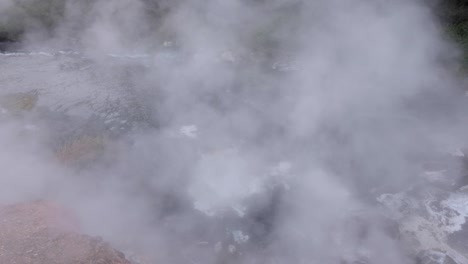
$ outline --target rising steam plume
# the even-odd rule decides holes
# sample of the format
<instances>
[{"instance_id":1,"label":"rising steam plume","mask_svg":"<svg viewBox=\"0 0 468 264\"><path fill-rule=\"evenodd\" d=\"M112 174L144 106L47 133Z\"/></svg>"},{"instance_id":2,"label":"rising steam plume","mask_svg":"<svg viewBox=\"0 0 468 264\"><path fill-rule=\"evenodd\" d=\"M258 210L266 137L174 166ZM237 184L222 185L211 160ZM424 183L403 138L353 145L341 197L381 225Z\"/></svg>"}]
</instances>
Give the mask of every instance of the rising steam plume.
<instances>
[{"instance_id":1,"label":"rising steam plume","mask_svg":"<svg viewBox=\"0 0 468 264\"><path fill-rule=\"evenodd\" d=\"M430 9L420 1L317 0L313 1L287 0L129 1L125 0L79 1L67 0L63 6L63 14L52 28L31 27L26 31L23 46L26 51L48 51L51 57L17 57L0 62L0 78L4 84L1 92L26 91L33 86L44 91L39 97L38 106L71 115L66 126L38 111L18 121L9 117L1 124L0 141L3 149L0 153L0 203L42 198L58 200L78 212L86 232L102 236L119 247L132 247L166 262L199 263L339 263L345 259L365 258L371 263L412 263L410 253L388 229L383 210L375 201L380 194L401 190L421 182L418 174L423 163L437 153L463 146L466 129L463 121L466 111L461 82L455 74L457 54L453 44L448 41ZM102 133L105 137L100 157L83 168L64 165L54 157L54 145L64 133L69 137L82 130L89 137ZM37 131L17 135L31 121ZM1 1L0 11L7 12L15 2ZM67 59L53 53L61 50L80 58ZM109 122L100 122L94 112L104 113ZM117 132L105 126L120 121ZM63 70L67 64L80 70Z\"/></svg>"}]
</instances>

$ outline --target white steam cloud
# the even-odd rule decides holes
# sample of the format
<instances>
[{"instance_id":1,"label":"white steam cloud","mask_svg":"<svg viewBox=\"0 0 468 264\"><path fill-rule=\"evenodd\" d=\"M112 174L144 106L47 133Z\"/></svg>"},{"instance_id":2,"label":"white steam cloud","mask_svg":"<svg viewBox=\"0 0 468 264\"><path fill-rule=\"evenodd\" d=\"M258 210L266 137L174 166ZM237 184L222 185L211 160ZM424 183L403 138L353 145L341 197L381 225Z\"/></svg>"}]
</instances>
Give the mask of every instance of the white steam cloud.
<instances>
[{"instance_id":1,"label":"white steam cloud","mask_svg":"<svg viewBox=\"0 0 468 264\"><path fill-rule=\"evenodd\" d=\"M463 146L466 129L462 122L465 111L460 82L453 73L457 54L428 8L418 1L257 0L163 1L68 1L65 5L65 15L47 38L32 30L26 34L26 52L0 56L0 79L3 83L2 94L39 88L38 110L22 118L6 117L0 128L1 153L0 203L42 198L57 200L78 211L86 232L102 236L117 246L136 248L163 261L182 263L217 263L235 261L246 263L339 263L344 259L366 258L371 263L412 263L400 242L386 232L375 198L379 193L403 189L417 182L422 162L435 152ZM54 155L54 146L64 137L74 137L78 132L91 137L101 133L107 137L100 157L84 168L63 165ZM358 212L365 212L367 231L350 220ZM37 53L39 43L42 48L74 51ZM10 2L1 1L0 9L9 8Z\"/></svg>"}]
</instances>

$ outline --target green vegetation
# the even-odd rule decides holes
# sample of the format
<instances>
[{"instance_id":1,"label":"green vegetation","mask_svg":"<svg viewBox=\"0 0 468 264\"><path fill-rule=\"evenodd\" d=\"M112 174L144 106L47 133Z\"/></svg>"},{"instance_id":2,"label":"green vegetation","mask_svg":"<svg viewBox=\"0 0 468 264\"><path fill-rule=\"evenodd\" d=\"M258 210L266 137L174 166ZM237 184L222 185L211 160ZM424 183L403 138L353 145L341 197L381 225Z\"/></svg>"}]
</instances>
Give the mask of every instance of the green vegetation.
<instances>
[{"instance_id":1,"label":"green vegetation","mask_svg":"<svg viewBox=\"0 0 468 264\"><path fill-rule=\"evenodd\" d=\"M442 2L440 6L436 7L436 11L445 25L448 35L454 39L459 45L463 52L462 67L464 70L468 69L468 0L446 0Z\"/></svg>"},{"instance_id":2,"label":"green vegetation","mask_svg":"<svg viewBox=\"0 0 468 264\"><path fill-rule=\"evenodd\" d=\"M17 41L21 39L23 33L31 29L41 29L43 32L52 34L57 25L63 20L67 7L74 11L74 26L79 26L87 21L92 20L91 7L96 1L92 0L9 0L13 3L5 8L5 5L0 5L0 42L9 41ZM161 22L160 19L168 12L169 4L160 4L160 0L141 0L145 6L145 19L153 25L157 25ZM6 0L0 0L1 2Z\"/></svg>"},{"instance_id":3,"label":"green vegetation","mask_svg":"<svg viewBox=\"0 0 468 264\"><path fill-rule=\"evenodd\" d=\"M451 24L447 26L447 31L449 36L453 38L463 51L463 57L461 62L464 69L468 69L468 21L464 21L456 24Z\"/></svg>"},{"instance_id":4,"label":"green vegetation","mask_svg":"<svg viewBox=\"0 0 468 264\"><path fill-rule=\"evenodd\" d=\"M13 4L4 10L1 10L0 15L0 41L15 41L19 40L24 32L29 28L39 28L51 32L54 27L63 17L65 6L65 0L15 0Z\"/></svg>"},{"instance_id":5,"label":"green vegetation","mask_svg":"<svg viewBox=\"0 0 468 264\"><path fill-rule=\"evenodd\" d=\"M65 2L68 1L72 5L76 4L76 8L84 8L82 13L88 13L84 7L92 4L93 0L11 0L12 4L7 8L0 11L0 42L9 41L16 41L20 40L24 32L30 29L40 29L47 33L53 33L54 29L59 22L63 19L65 10ZM460 46L464 52L463 64L464 68L468 68L468 0L445 0L440 2L434 8L444 24L449 36L453 38ZM157 0L142 0L146 7L146 17L147 21L151 21L153 25L157 25L160 19L168 12L169 6L162 4ZM259 35L257 39L262 50L266 47L273 48L276 44L273 39L268 39L269 43L263 43L266 39ZM153 27L148 30L155 31ZM82 18L86 20L85 16Z\"/></svg>"}]
</instances>

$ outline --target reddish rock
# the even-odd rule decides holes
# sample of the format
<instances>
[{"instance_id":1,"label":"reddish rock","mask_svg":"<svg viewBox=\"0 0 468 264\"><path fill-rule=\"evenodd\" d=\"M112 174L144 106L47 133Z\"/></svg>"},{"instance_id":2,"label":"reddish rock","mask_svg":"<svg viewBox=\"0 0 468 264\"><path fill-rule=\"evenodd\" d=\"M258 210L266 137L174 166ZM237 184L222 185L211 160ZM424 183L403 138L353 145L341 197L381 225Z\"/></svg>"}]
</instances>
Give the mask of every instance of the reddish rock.
<instances>
[{"instance_id":1,"label":"reddish rock","mask_svg":"<svg viewBox=\"0 0 468 264\"><path fill-rule=\"evenodd\" d=\"M71 213L57 205L48 202L38 201L40 202L24 203L0 207L0 263L19 264L131 264L121 252L115 250L99 238L95 238L77 233L79 229L78 221Z\"/></svg>"}]
</instances>

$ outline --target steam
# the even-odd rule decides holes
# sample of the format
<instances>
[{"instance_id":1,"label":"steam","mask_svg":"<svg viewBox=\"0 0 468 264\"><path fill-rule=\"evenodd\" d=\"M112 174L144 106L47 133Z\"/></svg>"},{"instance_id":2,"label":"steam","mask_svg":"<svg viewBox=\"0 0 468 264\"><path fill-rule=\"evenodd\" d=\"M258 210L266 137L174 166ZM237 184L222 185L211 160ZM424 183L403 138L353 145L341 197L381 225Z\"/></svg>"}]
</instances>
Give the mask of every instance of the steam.
<instances>
[{"instance_id":1,"label":"steam","mask_svg":"<svg viewBox=\"0 0 468 264\"><path fill-rule=\"evenodd\" d=\"M47 147L48 139L57 133L42 117L9 121L1 126L0 142L5 146L1 153L0 203L42 197L59 200L78 211L86 232L102 236L120 247L127 243L165 261L204 261L216 264L215 252L225 250L234 261L265 262L274 258L278 262L338 262L345 258L367 258L372 263L409 263L407 253L382 227L379 209L372 204L378 193L403 189L420 181L418 177L422 162L436 152L461 147L466 130L461 121L465 112L458 79L454 75L456 53L429 10L418 1L288 1L284 0L262 1L227 0L158 2L113 0L86 2L68 0L65 6L65 16L47 39L36 31L28 32L25 45L34 49L38 42L42 47L71 48L92 62L97 74L92 76L82 71L60 72L56 61L50 59L48 69L38 73L26 67L23 84L39 79L50 79L40 85L54 96L44 94L40 105L74 102L92 96L95 104L106 103L106 96L118 99L139 118L127 122L144 119L145 126L134 129L112 141L103 158L85 170L76 170L59 163ZM349 223L349 216L362 211L369 215L367 235L359 235L360 227ZM27 139L12 139L28 120L34 120L42 132L29 133ZM76 126L81 127L90 107L77 115ZM4 83L15 74L7 71L0 75ZM209 244L208 249L193 249L200 242ZM122 65L108 57L132 61ZM3 0L0 10L11 5ZM26 89L9 86L9 91Z\"/></svg>"}]
</instances>

